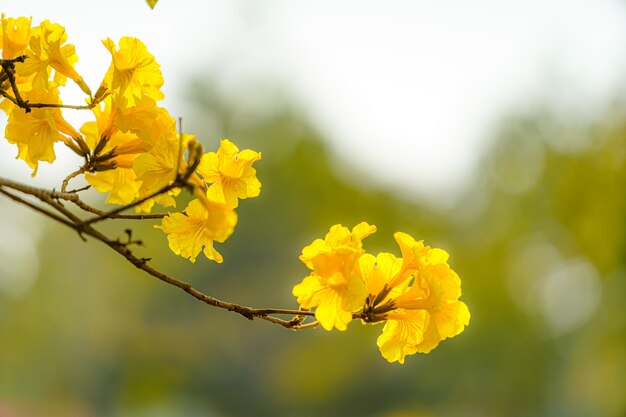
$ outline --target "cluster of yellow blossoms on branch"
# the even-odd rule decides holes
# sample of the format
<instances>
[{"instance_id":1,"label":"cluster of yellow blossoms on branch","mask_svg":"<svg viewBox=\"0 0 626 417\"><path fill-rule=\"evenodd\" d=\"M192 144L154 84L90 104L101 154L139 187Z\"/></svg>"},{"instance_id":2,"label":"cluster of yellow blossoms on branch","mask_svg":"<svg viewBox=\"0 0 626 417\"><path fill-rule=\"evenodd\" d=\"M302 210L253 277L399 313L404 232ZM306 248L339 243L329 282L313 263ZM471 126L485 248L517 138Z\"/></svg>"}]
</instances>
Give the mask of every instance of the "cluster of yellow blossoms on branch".
<instances>
[{"instance_id":1,"label":"cluster of yellow blossoms on branch","mask_svg":"<svg viewBox=\"0 0 626 417\"><path fill-rule=\"evenodd\" d=\"M45 21L33 28L29 18L8 18L3 15L1 33L3 70L0 76L0 90L5 98L0 105L9 118L4 137L18 147L18 155L36 172L40 161L55 161L54 143L61 142L85 160L79 172L96 190L108 194L106 203L124 205L132 204L138 213L150 213L155 204L172 208L182 187L190 188L194 197L183 212L170 214L164 218L160 227L168 236L170 248L176 253L193 261L202 250L209 259L222 262L222 257L213 246L213 242L224 242L232 233L237 222L236 208L240 199L259 196L261 185L252 164L261 158L261 154L250 150L240 151L230 140L222 140L217 152L202 153L202 147L192 135L177 133L175 118L157 104L164 96L161 90L163 79L159 65L141 40L129 37L122 37L117 45L109 38L102 42L111 54L111 62L95 95L73 67L78 59L73 45L68 44L65 30L61 25ZM59 87L64 86L69 77L87 96L85 106L64 106L60 98ZM63 118L62 110L67 107L91 110L95 120L84 123L78 131Z\"/></svg>"},{"instance_id":2,"label":"cluster of yellow blossoms on branch","mask_svg":"<svg viewBox=\"0 0 626 417\"><path fill-rule=\"evenodd\" d=\"M444 250L430 247L402 232L394 234L403 258L398 258L390 253L380 253L376 256L366 253L362 246L362 240L376 231L376 227L363 222L351 230L341 225L332 226L324 240L318 239L303 249L300 259L311 270L311 274L293 288L293 292L301 306L306 309L315 308L315 317L326 330L346 330L348 323L356 317L365 323L375 323L386 322L382 333L377 342L382 354L388 361L404 363L405 356L418 352L428 353L444 339L459 335L469 323L470 315L468 308L459 298L461 294L461 280L447 263L448 255Z\"/></svg>"},{"instance_id":3,"label":"cluster of yellow blossoms on branch","mask_svg":"<svg viewBox=\"0 0 626 417\"><path fill-rule=\"evenodd\" d=\"M222 263L223 258L214 248L214 242L223 242L232 234L238 219L236 212L239 200L259 196L261 187L253 163L261 159L261 153L240 149L224 138L215 152L204 152L194 136L177 131L176 120L157 103L165 97L161 91L163 80L159 64L141 41L131 37L122 37L117 44L109 38L102 42L111 55L111 62L95 94L73 67L78 59L73 45L68 44L65 29L58 24L44 21L34 28L28 18L9 18L2 15L0 37L2 55L0 77L1 109L9 116L4 137L17 147L17 155L37 173L39 162L55 161L55 144L60 142L83 159L82 167L64 180L62 192L77 193L83 189L66 192L65 188L70 179L81 174L96 191L107 193L106 203L123 206L109 214L134 207L137 213L150 213L155 205L173 208L182 189L188 189L194 197L182 212L167 213L157 227L167 234L169 246L173 252L193 262L201 251L209 259ZM447 264L448 255L444 250L431 248L403 233L394 234L402 255L400 259L387 252L374 256L364 251L362 240L376 231L375 227L363 222L350 230L340 225L333 226L325 237L304 248L300 259L312 272L292 289L302 309L290 323L295 329L313 309L316 320L326 330L346 330L348 323L355 319L368 323L386 323L377 344L387 361L403 363L406 355L429 352L443 340L459 334L469 322L470 314L466 305L460 300L461 284L459 277ZM64 105L59 91L70 79L86 94L85 105ZM92 112L94 118L76 129L62 117L64 109L80 109Z\"/></svg>"}]
</instances>

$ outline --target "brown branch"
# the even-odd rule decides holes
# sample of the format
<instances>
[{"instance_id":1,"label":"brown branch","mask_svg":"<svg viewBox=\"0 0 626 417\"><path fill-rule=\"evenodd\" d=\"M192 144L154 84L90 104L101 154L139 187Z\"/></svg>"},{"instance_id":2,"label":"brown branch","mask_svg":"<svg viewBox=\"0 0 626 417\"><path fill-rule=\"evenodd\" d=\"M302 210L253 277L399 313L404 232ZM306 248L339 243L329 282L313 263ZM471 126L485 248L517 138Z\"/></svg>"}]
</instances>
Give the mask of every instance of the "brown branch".
<instances>
[{"instance_id":1,"label":"brown branch","mask_svg":"<svg viewBox=\"0 0 626 417\"><path fill-rule=\"evenodd\" d=\"M278 309L270 308L253 308L220 300L203 293L188 283L170 276L148 265L148 259L136 257L128 248L129 243L111 239L96 229L87 222L82 221L59 203L58 199L64 199L75 202L79 200L77 195L66 193L46 190L18 183L4 178L0 178L0 193L78 232L81 236L86 235L100 241L115 251L139 269L167 284L177 287L198 300L215 307L235 312L250 320L257 318L295 330L317 327L317 322L302 324L303 318L307 316L314 316L314 312L303 310ZM4 188L9 188L15 191L35 197L64 215L67 219L47 210L8 191ZM293 319L285 320L272 315L293 315Z\"/></svg>"}]
</instances>

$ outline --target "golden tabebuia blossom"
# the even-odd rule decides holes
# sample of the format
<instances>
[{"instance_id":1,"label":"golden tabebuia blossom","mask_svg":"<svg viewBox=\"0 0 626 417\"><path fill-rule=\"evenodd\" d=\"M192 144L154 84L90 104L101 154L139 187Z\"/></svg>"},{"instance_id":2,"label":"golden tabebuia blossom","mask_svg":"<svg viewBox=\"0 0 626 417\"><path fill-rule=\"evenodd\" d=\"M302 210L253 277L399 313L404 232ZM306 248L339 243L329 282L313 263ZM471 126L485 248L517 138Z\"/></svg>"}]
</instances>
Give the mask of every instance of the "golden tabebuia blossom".
<instances>
[{"instance_id":1,"label":"golden tabebuia blossom","mask_svg":"<svg viewBox=\"0 0 626 417\"><path fill-rule=\"evenodd\" d=\"M394 237L400 248L403 260L401 269L396 275L390 284L390 286L394 287L411 278L413 273L419 270L426 265L438 264L441 263L446 264L449 257L447 252L438 248L434 248L424 245L423 241L417 241L411 236L402 232L395 232Z\"/></svg>"},{"instance_id":2,"label":"golden tabebuia blossom","mask_svg":"<svg viewBox=\"0 0 626 417\"><path fill-rule=\"evenodd\" d=\"M67 38L65 28L58 24L47 21L40 22L40 27L34 29L29 44L29 48L27 52L28 58L23 64L17 67L18 74L24 76L33 76L33 88L48 88L50 68L55 69L54 81L60 85L64 85L67 77L73 80L86 94L91 95L91 91L82 78L74 69L74 65L78 60L74 45L66 44Z\"/></svg>"},{"instance_id":3,"label":"golden tabebuia blossom","mask_svg":"<svg viewBox=\"0 0 626 417\"><path fill-rule=\"evenodd\" d=\"M191 136L186 134L180 139L174 130L170 132L163 132L163 135L150 150L138 156L134 161L133 168L136 174L137 180L142 182L138 194L138 198L144 198L156 193L162 189L175 181L177 174L183 172L186 167L186 163L183 157L187 142ZM170 193L158 195L136 208L139 211L150 212L155 202L164 207L175 206L175 201L172 196L178 194L179 190L172 190Z\"/></svg>"},{"instance_id":4,"label":"golden tabebuia blossom","mask_svg":"<svg viewBox=\"0 0 626 417\"><path fill-rule=\"evenodd\" d=\"M218 152L208 152L204 154L198 167L197 171L209 185L207 192L207 198L218 203L226 204L235 209L238 205L238 199L257 197L260 193L261 184L256 175L256 170L251 166L254 162L261 159L261 153L246 149L242 151L228 139L221 139Z\"/></svg>"},{"instance_id":5,"label":"golden tabebuia blossom","mask_svg":"<svg viewBox=\"0 0 626 417\"><path fill-rule=\"evenodd\" d=\"M123 205L131 203L135 198L140 185L136 180L135 174L133 170L128 168L114 168L116 169L93 173L86 173L85 178L89 184L102 193L109 193L105 202L107 204L116 204Z\"/></svg>"},{"instance_id":6,"label":"golden tabebuia blossom","mask_svg":"<svg viewBox=\"0 0 626 417\"><path fill-rule=\"evenodd\" d=\"M176 254L195 262L197 255L202 251L208 259L221 263L224 258L213 248L213 242L224 242L232 233L237 222L237 215L233 209L225 205L205 200L193 199L183 213L172 213L163 218L162 225L154 227L162 229L168 236L169 248Z\"/></svg>"},{"instance_id":7,"label":"golden tabebuia blossom","mask_svg":"<svg viewBox=\"0 0 626 417\"><path fill-rule=\"evenodd\" d=\"M397 361L403 364L405 356L418 352L427 353L434 348L443 340L459 334L469 323L470 315L466 305L459 300L461 293L461 282L459 276L447 265L448 254L440 249L431 249L403 233L396 233L396 237L405 256L402 261L389 254L378 254L375 263L372 256L365 254L359 260L361 274L370 293L372 322L386 321L383 331L377 342L382 355L390 362ZM399 280L398 286L394 287L389 286L403 269L411 271L409 278Z\"/></svg>"},{"instance_id":8,"label":"golden tabebuia blossom","mask_svg":"<svg viewBox=\"0 0 626 417\"><path fill-rule=\"evenodd\" d=\"M297 297L298 302L304 309L316 308L315 317L326 330L347 330L347 325L352 319L352 313L362 306L367 295L367 290L364 282L358 274L356 263L358 259L364 252L362 248L362 240L376 231L376 227L363 222L353 228L352 231L341 225L333 225L324 239L317 239L311 244L303 249L300 260L312 270L311 274L293 288L293 295Z\"/></svg>"},{"instance_id":9,"label":"golden tabebuia blossom","mask_svg":"<svg viewBox=\"0 0 626 417\"><path fill-rule=\"evenodd\" d=\"M383 357L390 362L397 361L402 364L406 355L414 354L418 351L418 347L424 337L425 326L427 322L427 312L423 310L412 311L399 309L387 314L386 321L383 332L377 339L377 344Z\"/></svg>"},{"instance_id":10,"label":"golden tabebuia blossom","mask_svg":"<svg viewBox=\"0 0 626 417\"><path fill-rule=\"evenodd\" d=\"M69 143L72 137L81 136L63 117L60 108L35 108L28 112L18 108L11 111L5 131L5 136L8 141L18 145L18 157L26 162L34 171L32 175L36 174L39 161L53 162L56 157L54 151L54 143L58 141ZM23 94L24 99L32 102L59 103L58 95L55 89L50 91L42 90L34 90Z\"/></svg>"},{"instance_id":11,"label":"golden tabebuia blossom","mask_svg":"<svg viewBox=\"0 0 626 417\"><path fill-rule=\"evenodd\" d=\"M116 50L115 43L109 38L102 41L104 45L112 55L112 63L105 77L104 84L109 85L118 106L123 110L136 105L145 95L156 101L161 100L164 96L160 89L163 84L163 78L159 66L154 57L147 49L144 43L137 38L129 37L122 37L119 42L119 50Z\"/></svg>"},{"instance_id":12,"label":"golden tabebuia blossom","mask_svg":"<svg viewBox=\"0 0 626 417\"><path fill-rule=\"evenodd\" d=\"M469 325L470 314L466 304L459 300L461 293L461 282L459 276L446 264L441 264L426 265L415 277L415 281L405 293L395 298L395 306L405 310L423 310L427 312L427 323L423 339L417 346L417 352L428 353L444 339L456 336L463 331L465 326Z\"/></svg>"},{"instance_id":13,"label":"golden tabebuia blossom","mask_svg":"<svg viewBox=\"0 0 626 417\"><path fill-rule=\"evenodd\" d=\"M358 262L359 274L365 283L372 302L375 300L380 304L397 293L400 287L395 287L395 291L387 291L385 295L376 300L377 297L389 287L391 279L397 275L400 270L402 264L402 260L389 253L380 253L375 258L372 254L365 253L359 258Z\"/></svg>"},{"instance_id":14,"label":"golden tabebuia blossom","mask_svg":"<svg viewBox=\"0 0 626 417\"><path fill-rule=\"evenodd\" d=\"M116 127L123 132L131 132L135 134L145 143L148 148L151 148L164 136L168 137L176 134L176 123L175 119L171 117L168 111L164 108L157 106L155 100L147 96L143 96L135 105L118 112L116 119Z\"/></svg>"},{"instance_id":15,"label":"golden tabebuia blossom","mask_svg":"<svg viewBox=\"0 0 626 417\"><path fill-rule=\"evenodd\" d=\"M293 292L302 308L315 308L315 317L325 330L345 330L353 317L359 317L364 324L385 323L382 333L376 341L383 357L390 362L404 363L405 357L419 352L427 353L445 339L460 334L469 323L470 315L468 308L459 298L461 294L461 282L458 276L447 263L448 255L444 250L425 246L422 241L417 241L407 234L399 232L394 235L404 257L399 258L389 253L380 253L375 257L362 249L362 239L375 231L375 227L362 222L351 231L340 225L332 226L324 240L318 239L303 249L300 259L312 270L311 274L293 288Z\"/></svg>"},{"instance_id":16,"label":"golden tabebuia blossom","mask_svg":"<svg viewBox=\"0 0 626 417\"><path fill-rule=\"evenodd\" d=\"M13 59L23 54L29 42L31 34L31 19L24 17L15 18L5 17L4 13L2 13L1 18L2 29L0 32L0 38L2 49L2 59Z\"/></svg>"}]
</instances>

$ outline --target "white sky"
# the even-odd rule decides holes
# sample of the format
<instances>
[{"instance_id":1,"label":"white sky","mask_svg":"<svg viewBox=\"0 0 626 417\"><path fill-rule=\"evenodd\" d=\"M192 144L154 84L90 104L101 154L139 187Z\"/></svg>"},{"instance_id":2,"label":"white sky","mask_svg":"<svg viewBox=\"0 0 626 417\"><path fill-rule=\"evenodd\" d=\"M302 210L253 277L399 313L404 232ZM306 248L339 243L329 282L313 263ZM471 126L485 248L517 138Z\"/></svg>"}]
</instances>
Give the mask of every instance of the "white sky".
<instances>
[{"instance_id":1,"label":"white sky","mask_svg":"<svg viewBox=\"0 0 626 417\"><path fill-rule=\"evenodd\" d=\"M161 0L153 12L142 0L70 1L52 0L0 0L0 10L9 16L33 16L34 25L47 18L64 25L81 58L77 68L95 91L111 58L99 39L128 35L141 38L161 64L165 79L166 106L172 115L184 114L184 77L207 68L220 75L224 89L262 103L266 97L253 87L265 80L291 94L296 106L301 106L326 135L337 152L353 164L382 180L430 198L464 186L487 143L494 124L517 104L545 96L583 115L615 95L624 78L626 50L626 18L623 1L615 0L408 0L404 1L384 0ZM0 175L27 179L30 172L24 162L12 160L17 150L4 141L0 142ZM44 163L36 181L58 186L60 174Z\"/></svg>"}]
</instances>

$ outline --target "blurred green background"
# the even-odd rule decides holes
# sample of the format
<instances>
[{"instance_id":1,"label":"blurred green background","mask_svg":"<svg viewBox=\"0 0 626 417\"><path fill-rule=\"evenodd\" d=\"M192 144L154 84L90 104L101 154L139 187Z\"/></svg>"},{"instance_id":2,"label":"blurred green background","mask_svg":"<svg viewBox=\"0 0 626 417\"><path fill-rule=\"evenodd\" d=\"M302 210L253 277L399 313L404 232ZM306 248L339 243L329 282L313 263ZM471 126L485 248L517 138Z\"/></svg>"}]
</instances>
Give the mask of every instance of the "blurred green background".
<instances>
[{"instance_id":1,"label":"blurred green background","mask_svg":"<svg viewBox=\"0 0 626 417\"><path fill-rule=\"evenodd\" d=\"M209 307L139 271L101 244L81 241L74 233L6 200L0 200L1 247L4 258L0 270L0 416L341 416L382 417L463 416L626 416L626 250L626 114L620 105L594 121L571 120L542 110L509 115L500 125L474 179L455 205L442 208L380 186L377 181L330 154L325 141L302 113L286 105L276 105L261 117L242 117L235 104L217 94L209 81L199 81L190 89L194 105L209 121L189 121L188 128L202 138L230 137L240 145L264 152L257 170L263 186L261 198L241 202L236 233L219 248L226 261L220 266L199 258L195 265L170 253L164 235L149 224L130 223L134 236L146 242L136 253L153 258L153 265L218 298L252 306L296 308L290 289L308 272L298 259L301 248L339 222L350 227L363 220L378 226L378 232L364 242L369 252L398 251L391 235L399 229L451 253L451 264L463 280L463 298L472 312L471 324L460 336L444 342L430 354L409 356L404 365L386 363L374 343L382 327L352 323L347 332L289 331L262 321L250 322L234 314ZM111 224L102 229L118 237L129 224ZM205 149L216 148L217 141L205 141Z\"/></svg>"}]
</instances>

